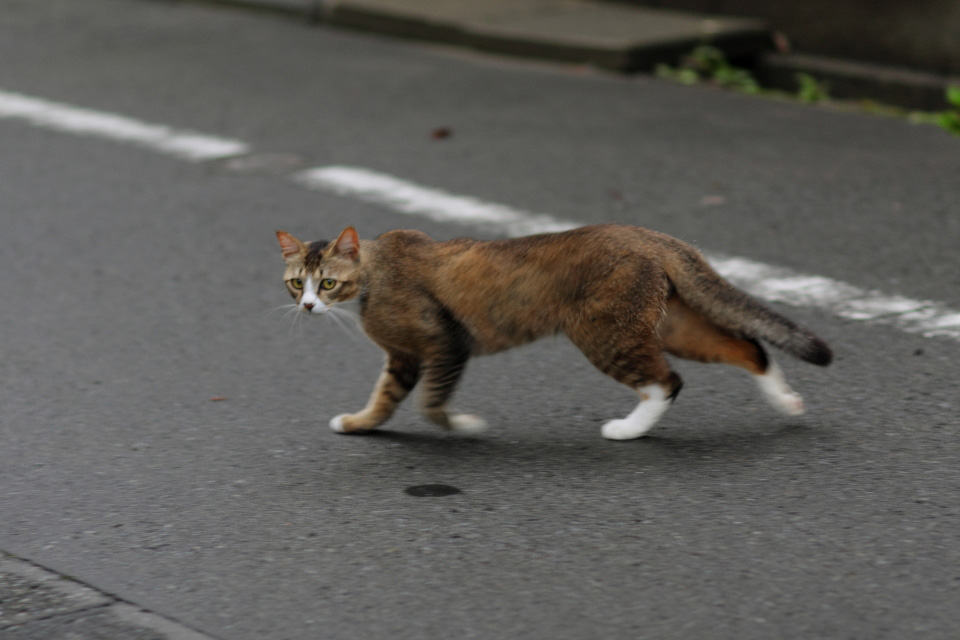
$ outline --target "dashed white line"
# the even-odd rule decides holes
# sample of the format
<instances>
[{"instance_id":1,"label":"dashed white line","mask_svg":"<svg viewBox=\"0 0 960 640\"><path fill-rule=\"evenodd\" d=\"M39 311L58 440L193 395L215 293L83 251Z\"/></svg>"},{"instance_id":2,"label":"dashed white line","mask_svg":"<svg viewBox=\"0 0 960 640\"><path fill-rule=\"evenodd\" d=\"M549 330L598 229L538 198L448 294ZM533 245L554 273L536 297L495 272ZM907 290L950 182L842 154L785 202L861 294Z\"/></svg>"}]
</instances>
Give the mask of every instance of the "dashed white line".
<instances>
[{"instance_id":1,"label":"dashed white line","mask_svg":"<svg viewBox=\"0 0 960 640\"><path fill-rule=\"evenodd\" d=\"M357 167L331 166L310 169L296 173L291 177L295 182L312 189L326 191L378 204L402 213L422 216L435 221L456 223L489 228L512 235L521 235L568 230L582 225L578 223L559 220L548 215L528 213L503 205L485 202L469 197L454 195L444 191L425 187L385 174Z\"/></svg>"},{"instance_id":2,"label":"dashed white line","mask_svg":"<svg viewBox=\"0 0 960 640\"><path fill-rule=\"evenodd\" d=\"M734 284L760 298L793 306L819 308L846 319L893 326L903 331L928 337L941 336L960 340L960 313L934 301L918 300L860 288L834 279L800 273L792 270L737 257L707 256L715 269Z\"/></svg>"},{"instance_id":3,"label":"dashed white line","mask_svg":"<svg viewBox=\"0 0 960 640\"><path fill-rule=\"evenodd\" d=\"M742 258L707 254L708 258L717 270L735 284L758 297L795 306L819 308L846 319L893 326L908 333L951 338L960 341L960 312L935 301L918 300L863 289L834 279L802 273ZM487 229L512 236L568 230L580 226L578 222L563 220L548 215L528 212L424 186L389 175L358 167L326 166L300 171L289 176L294 182L309 189L325 191L374 203L400 213ZM250 153L251 147L242 141L206 135L145 122L112 113L91 110L0 90L0 118L23 120L39 127L128 143L194 162L214 160Z\"/></svg>"},{"instance_id":4,"label":"dashed white line","mask_svg":"<svg viewBox=\"0 0 960 640\"><path fill-rule=\"evenodd\" d=\"M24 120L36 126L66 132L93 136L137 145L180 158L196 162L213 160L248 153L250 147L244 142L176 129L162 125L148 123L116 114L86 109L0 90L0 118Z\"/></svg>"}]
</instances>

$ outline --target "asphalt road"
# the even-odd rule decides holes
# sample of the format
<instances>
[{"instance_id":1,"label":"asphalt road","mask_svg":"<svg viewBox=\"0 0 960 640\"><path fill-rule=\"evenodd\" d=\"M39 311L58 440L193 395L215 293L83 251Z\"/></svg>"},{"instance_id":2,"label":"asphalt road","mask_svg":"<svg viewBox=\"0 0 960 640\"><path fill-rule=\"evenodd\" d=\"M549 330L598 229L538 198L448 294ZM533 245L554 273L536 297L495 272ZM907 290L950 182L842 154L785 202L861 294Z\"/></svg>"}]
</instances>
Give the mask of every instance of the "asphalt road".
<instances>
[{"instance_id":1,"label":"asphalt road","mask_svg":"<svg viewBox=\"0 0 960 640\"><path fill-rule=\"evenodd\" d=\"M0 548L220 640L347 638L950 638L960 618L960 493L957 402L960 344L802 308L778 307L831 342L838 361L826 370L779 358L811 412L787 419L768 409L741 371L679 363L686 385L677 403L647 439L623 443L602 440L599 425L632 409L634 395L598 373L563 339L471 362L456 405L485 417L493 428L479 437L442 434L407 407L378 435L348 438L328 431L328 418L363 406L380 366L380 353L363 339L320 321L297 324L270 310L287 302L273 230L280 227L304 237L328 237L351 223L367 238L397 227L415 227L442 239L474 232L468 228L404 216L386 208L298 187L280 174L295 167L340 164L365 167L456 193L583 222L618 221L664 230L712 251L742 256L879 290L960 307L960 142L935 128L634 78L483 56L299 24L272 16L183 3L122 0L7 0L0 14L0 89L244 141L283 165L236 172L224 162L188 163L135 147L0 119ZM429 483L456 487L454 495L417 497L404 490ZM28 626L0 630L2 637L45 637Z\"/></svg>"}]
</instances>

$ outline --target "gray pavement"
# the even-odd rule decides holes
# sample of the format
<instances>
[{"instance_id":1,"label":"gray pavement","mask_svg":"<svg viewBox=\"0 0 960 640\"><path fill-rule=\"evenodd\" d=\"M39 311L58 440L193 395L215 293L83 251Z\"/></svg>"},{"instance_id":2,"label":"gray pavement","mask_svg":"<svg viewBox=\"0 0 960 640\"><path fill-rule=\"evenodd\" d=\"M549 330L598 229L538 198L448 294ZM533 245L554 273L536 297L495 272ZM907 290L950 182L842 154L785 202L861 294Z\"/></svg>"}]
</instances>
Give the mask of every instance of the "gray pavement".
<instances>
[{"instance_id":1,"label":"gray pavement","mask_svg":"<svg viewBox=\"0 0 960 640\"><path fill-rule=\"evenodd\" d=\"M430 186L571 220L629 222L668 231L712 251L778 264L884 291L960 307L957 142L938 129L564 67L517 62L333 30L219 7L111 0L12 0L0 14L0 89L238 139L291 164L238 172L222 162L192 164L123 144L40 129L0 118L0 532L1 638L213 637L222 640L344 638L952 638L960 599L960 495L955 342L837 318L820 310L780 307L833 344L838 362L826 371L780 359L812 410L803 418L784 418L767 409L744 376L717 368L681 365L686 390L650 438L615 444L598 436L603 420L629 412L633 396L596 372L567 342L557 339L471 363L457 406L484 415L494 427L481 437L455 438L439 433L407 406L381 435L340 437L324 427L329 416L363 405L381 360L368 342L320 322L295 326L270 309L286 303L273 229L319 238L354 223L365 237L408 226L444 239L472 231L297 187L283 175L296 167L338 164L367 167ZM417 495L422 485L447 485L460 493ZM430 136L441 125L452 133L441 141Z\"/></svg>"}]
</instances>

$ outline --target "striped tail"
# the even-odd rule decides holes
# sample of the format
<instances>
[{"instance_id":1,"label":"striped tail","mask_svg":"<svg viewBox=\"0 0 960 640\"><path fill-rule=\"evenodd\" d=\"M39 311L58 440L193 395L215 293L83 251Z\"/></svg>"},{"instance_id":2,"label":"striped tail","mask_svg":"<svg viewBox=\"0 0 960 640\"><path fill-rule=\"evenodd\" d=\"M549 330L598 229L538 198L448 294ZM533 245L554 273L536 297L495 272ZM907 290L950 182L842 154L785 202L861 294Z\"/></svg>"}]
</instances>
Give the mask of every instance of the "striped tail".
<instances>
[{"instance_id":1,"label":"striped tail","mask_svg":"<svg viewBox=\"0 0 960 640\"><path fill-rule=\"evenodd\" d=\"M833 354L826 342L808 330L772 310L748 294L736 288L716 272L695 248L669 237L665 269L680 298L720 327L748 338L761 339L804 361L820 366L826 366L832 362Z\"/></svg>"}]
</instances>

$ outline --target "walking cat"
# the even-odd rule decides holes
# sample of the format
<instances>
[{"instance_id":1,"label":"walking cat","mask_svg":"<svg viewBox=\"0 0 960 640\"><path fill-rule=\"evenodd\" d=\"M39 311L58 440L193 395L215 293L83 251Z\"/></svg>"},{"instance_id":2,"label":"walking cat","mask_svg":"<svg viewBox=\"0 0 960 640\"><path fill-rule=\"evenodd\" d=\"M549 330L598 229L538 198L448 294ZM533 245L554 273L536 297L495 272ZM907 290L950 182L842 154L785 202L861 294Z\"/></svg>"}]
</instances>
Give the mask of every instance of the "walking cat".
<instances>
[{"instance_id":1,"label":"walking cat","mask_svg":"<svg viewBox=\"0 0 960 640\"><path fill-rule=\"evenodd\" d=\"M607 422L602 428L604 438L622 440L641 437L655 424L679 393L682 379L671 369L665 353L694 361L734 364L752 373L769 403L791 416L804 412L803 400L786 382L781 370L759 343L760 338L807 362L824 366L833 360L826 342L732 286L712 269L695 248L673 237L638 227L600 224L562 232L486 242L463 238L438 243L422 232L407 230L390 231L373 240L360 241L354 227L345 228L335 241L302 242L284 231L276 232L286 265L284 280L300 311L315 314L326 313L345 302L357 299L363 330L386 354L386 363L366 407L357 413L338 415L329 424L337 432L364 432L382 425L417 384L422 386L422 407L427 418L450 431L479 432L486 426L478 416L450 413L447 405L470 356L499 352L550 335L564 333L599 370L638 392L641 401L629 416Z\"/></svg>"}]
</instances>

